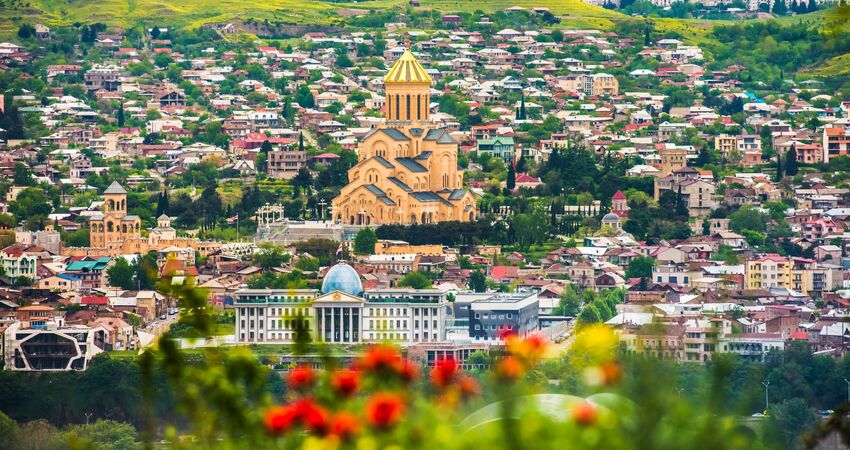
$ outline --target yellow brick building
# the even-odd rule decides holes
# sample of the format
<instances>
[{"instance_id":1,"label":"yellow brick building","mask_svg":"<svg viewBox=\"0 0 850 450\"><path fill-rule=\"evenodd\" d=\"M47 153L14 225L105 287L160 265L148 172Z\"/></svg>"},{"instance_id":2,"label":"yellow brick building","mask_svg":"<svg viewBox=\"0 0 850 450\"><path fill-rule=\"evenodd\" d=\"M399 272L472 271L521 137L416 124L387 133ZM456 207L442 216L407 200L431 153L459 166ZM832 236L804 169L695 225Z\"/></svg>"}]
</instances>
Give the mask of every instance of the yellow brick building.
<instances>
[{"instance_id":1,"label":"yellow brick building","mask_svg":"<svg viewBox=\"0 0 850 450\"><path fill-rule=\"evenodd\" d=\"M475 220L477 212L474 196L463 188L463 171L457 167L458 144L445 129L438 128L430 119L430 88L432 79L408 49L395 63L384 78L386 101L385 112L386 122L363 137L358 146L358 163L348 171L349 182L332 202L334 219L339 223L358 224L409 224Z\"/></svg>"}]
</instances>

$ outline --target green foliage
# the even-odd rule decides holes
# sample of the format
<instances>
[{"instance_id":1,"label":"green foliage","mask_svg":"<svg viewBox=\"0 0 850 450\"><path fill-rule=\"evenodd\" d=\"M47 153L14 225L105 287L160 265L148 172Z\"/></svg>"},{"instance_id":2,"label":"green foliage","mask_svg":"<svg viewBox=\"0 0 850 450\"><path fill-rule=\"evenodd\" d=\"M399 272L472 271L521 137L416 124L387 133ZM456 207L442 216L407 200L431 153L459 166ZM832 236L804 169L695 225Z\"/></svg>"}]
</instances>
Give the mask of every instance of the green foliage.
<instances>
[{"instance_id":1,"label":"green foliage","mask_svg":"<svg viewBox=\"0 0 850 450\"><path fill-rule=\"evenodd\" d=\"M627 278L650 278L655 266L655 259L647 256L637 256L630 260L625 274Z\"/></svg>"},{"instance_id":2,"label":"green foliage","mask_svg":"<svg viewBox=\"0 0 850 450\"><path fill-rule=\"evenodd\" d=\"M375 253L375 246L377 242L377 236L374 230L368 226L359 230L355 236L354 245L354 253L360 255L370 255Z\"/></svg>"},{"instance_id":3,"label":"green foliage","mask_svg":"<svg viewBox=\"0 0 850 450\"><path fill-rule=\"evenodd\" d=\"M314 272L318 271L320 266L320 262L318 258L313 257L309 256L299 256L296 260L294 267L299 270L307 272Z\"/></svg>"},{"instance_id":4,"label":"green foliage","mask_svg":"<svg viewBox=\"0 0 850 450\"><path fill-rule=\"evenodd\" d=\"M107 275L108 281L111 286L121 287L123 289L132 289L136 286L133 280L134 276L134 269L124 257L118 257L110 268L107 269Z\"/></svg>"},{"instance_id":5,"label":"green foliage","mask_svg":"<svg viewBox=\"0 0 850 450\"><path fill-rule=\"evenodd\" d=\"M286 252L284 248L269 242L260 243L259 249L252 257L252 262L264 270L269 270L283 265L289 262L291 258L290 254Z\"/></svg>"},{"instance_id":6,"label":"green foliage","mask_svg":"<svg viewBox=\"0 0 850 450\"><path fill-rule=\"evenodd\" d=\"M250 289L301 289L308 288L309 284L304 278L303 273L297 270L289 273L277 274L273 272L265 272L260 275L250 279L247 284Z\"/></svg>"},{"instance_id":7,"label":"green foliage","mask_svg":"<svg viewBox=\"0 0 850 450\"><path fill-rule=\"evenodd\" d=\"M764 215L755 207L751 205L744 205L729 216L730 222L730 228L735 232L743 234L744 230L749 230L759 232L764 232L766 229L766 224Z\"/></svg>"},{"instance_id":8,"label":"green foliage","mask_svg":"<svg viewBox=\"0 0 850 450\"><path fill-rule=\"evenodd\" d=\"M425 274L419 271L411 271L400 278L396 284L399 287L409 287L415 289L430 289L432 285L431 279Z\"/></svg>"},{"instance_id":9,"label":"green foliage","mask_svg":"<svg viewBox=\"0 0 850 450\"><path fill-rule=\"evenodd\" d=\"M36 230L43 229L44 222L52 211L50 200L44 189L36 188L27 188L20 192L14 202L10 205L10 209L14 212L15 216L18 221L22 221L26 220L28 230Z\"/></svg>"},{"instance_id":10,"label":"green foliage","mask_svg":"<svg viewBox=\"0 0 850 450\"><path fill-rule=\"evenodd\" d=\"M481 270L474 270L470 275L468 283L469 287L472 291L480 293L486 291L486 278L484 274Z\"/></svg>"},{"instance_id":11,"label":"green foliage","mask_svg":"<svg viewBox=\"0 0 850 450\"><path fill-rule=\"evenodd\" d=\"M559 297L559 305L552 312L553 315L571 316L573 317L577 316L580 312L582 304L582 297L574 284L569 283Z\"/></svg>"}]
</instances>

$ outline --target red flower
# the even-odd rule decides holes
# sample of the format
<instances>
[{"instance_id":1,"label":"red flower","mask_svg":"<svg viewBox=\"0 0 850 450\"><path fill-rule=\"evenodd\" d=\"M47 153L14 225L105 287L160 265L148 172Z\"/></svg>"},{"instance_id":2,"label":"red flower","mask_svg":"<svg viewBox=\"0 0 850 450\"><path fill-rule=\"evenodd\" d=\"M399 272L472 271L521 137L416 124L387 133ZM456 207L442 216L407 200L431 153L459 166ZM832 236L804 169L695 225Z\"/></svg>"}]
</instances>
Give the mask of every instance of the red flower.
<instances>
[{"instance_id":1,"label":"red flower","mask_svg":"<svg viewBox=\"0 0 850 450\"><path fill-rule=\"evenodd\" d=\"M406 383L410 383L414 381L418 378L419 374L419 367L407 360L402 360L398 369L398 374L402 381Z\"/></svg>"},{"instance_id":2,"label":"red flower","mask_svg":"<svg viewBox=\"0 0 850 450\"><path fill-rule=\"evenodd\" d=\"M327 433L329 425L329 416L326 410L309 399L303 399L296 403L295 407L298 417L305 428L318 435L323 435Z\"/></svg>"},{"instance_id":3,"label":"red flower","mask_svg":"<svg viewBox=\"0 0 850 450\"><path fill-rule=\"evenodd\" d=\"M293 389L300 390L309 388L316 382L316 373L312 368L305 366L299 366L289 371L287 381L288 386Z\"/></svg>"},{"instance_id":4,"label":"red flower","mask_svg":"<svg viewBox=\"0 0 850 450\"><path fill-rule=\"evenodd\" d=\"M571 411L571 416L574 421L580 425L587 426L595 424L598 418L598 411L596 406L589 402L585 401L575 404Z\"/></svg>"},{"instance_id":5,"label":"red flower","mask_svg":"<svg viewBox=\"0 0 850 450\"><path fill-rule=\"evenodd\" d=\"M510 338L517 336L517 332L511 327L506 327L508 328L500 328L499 333L499 338L502 340L507 340Z\"/></svg>"},{"instance_id":6,"label":"red flower","mask_svg":"<svg viewBox=\"0 0 850 450\"><path fill-rule=\"evenodd\" d=\"M343 397L349 397L355 393L358 389L360 384L360 377L358 372L348 369L343 369L332 373L330 381L331 386L337 394Z\"/></svg>"},{"instance_id":7,"label":"red flower","mask_svg":"<svg viewBox=\"0 0 850 450\"><path fill-rule=\"evenodd\" d=\"M395 425L400 421L404 411L405 406L402 398L399 394L383 392L375 394L367 400L365 407L365 416L370 425L376 428L381 429L389 428Z\"/></svg>"},{"instance_id":8,"label":"red flower","mask_svg":"<svg viewBox=\"0 0 850 450\"><path fill-rule=\"evenodd\" d=\"M330 425L330 434L343 440L347 440L351 438L359 432L359 424L355 415L349 412L338 412L331 420Z\"/></svg>"},{"instance_id":9,"label":"red flower","mask_svg":"<svg viewBox=\"0 0 850 450\"><path fill-rule=\"evenodd\" d=\"M290 405L284 406L275 406L266 411L264 418L264 424L267 432L274 435L280 435L291 429L294 424L298 419L298 413L295 408Z\"/></svg>"},{"instance_id":10,"label":"red flower","mask_svg":"<svg viewBox=\"0 0 850 450\"><path fill-rule=\"evenodd\" d=\"M499 377L505 380L512 381L516 380L523 376L525 368L519 359L512 356L508 356L499 362L496 368L496 372Z\"/></svg>"},{"instance_id":11,"label":"red flower","mask_svg":"<svg viewBox=\"0 0 850 450\"><path fill-rule=\"evenodd\" d=\"M520 358L526 362L533 363L543 356L546 344L543 338L538 335L532 335L522 338L516 335L512 335L505 339L507 350L510 355Z\"/></svg>"},{"instance_id":12,"label":"red flower","mask_svg":"<svg viewBox=\"0 0 850 450\"><path fill-rule=\"evenodd\" d=\"M602 376L602 380L604 384L609 385L619 382L622 377L623 371L621 366L615 361L609 361L602 364L600 368Z\"/></svg>"},{"instance_id":13,"label":"red flower","mask_svg":"<svg viewBox=\"0 0 850 450\"><path fill-rule=\"evenodd\" d=\"M462 397L467 398L476 396L480 394L480 386L478 382L472 377L467 375L463 375L458 378L457 385Z\"/></svg>"},{"instance_id":14,"label":"red flower","mask_svg":"<svg viewBox=\"0 0 850 450\"><path fill-rule=\"evenodd\" d=\"M438 387L443 388L447 387L453 380L460 368L454 358L445 358L437 360L435 365L430 374L430 378L433 384Z\"/></svg>"},{"instance_id":15,"label":"red flower","mask_svg":"<svg viewBox=\"0 0 850 450\"><path fill-rule=\"evenodd\" d=\"M366 352L358 361L357 366L364 371L397 371L401 363L402 359L400 355L394 347L387 345L380 344L380 345L371 346Z\"/></svg>"}]
</instances>

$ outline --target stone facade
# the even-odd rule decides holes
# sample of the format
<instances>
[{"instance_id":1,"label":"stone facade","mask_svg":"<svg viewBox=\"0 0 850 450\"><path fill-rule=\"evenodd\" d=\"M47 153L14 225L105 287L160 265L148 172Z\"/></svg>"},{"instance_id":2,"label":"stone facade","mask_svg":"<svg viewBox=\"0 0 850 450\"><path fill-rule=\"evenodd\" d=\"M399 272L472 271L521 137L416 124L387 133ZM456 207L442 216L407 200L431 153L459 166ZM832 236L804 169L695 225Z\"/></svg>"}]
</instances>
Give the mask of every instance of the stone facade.
<instances>
[{"instance_id":1,"label":"stone facade","mask_svg":"<svg viewBox=\"0 0 850 450\"><path fill-rule=\"evenodd\" d=\"M430 77L411 53L407 51L396 62L384 79L386 94L386 122L364 136L358 145L358 163L348 171L349 182L333 201L333 217L336 222L361 225L370 224L398 224L431 223L445 221L473 221L477 216L475 200L472 194L463 188L463 171L457 167L458 144L445 129L438 128L430 120Z\"/></svg>"}]
</instances>

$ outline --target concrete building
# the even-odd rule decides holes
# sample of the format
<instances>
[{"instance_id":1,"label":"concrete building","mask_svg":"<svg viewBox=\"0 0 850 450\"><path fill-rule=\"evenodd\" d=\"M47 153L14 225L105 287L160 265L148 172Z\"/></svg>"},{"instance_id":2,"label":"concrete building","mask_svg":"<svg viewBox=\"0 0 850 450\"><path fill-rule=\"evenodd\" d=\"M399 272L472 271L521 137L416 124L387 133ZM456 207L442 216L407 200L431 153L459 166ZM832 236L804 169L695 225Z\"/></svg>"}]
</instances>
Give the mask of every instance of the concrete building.
<instances>
[{"instance_id":1,"label":"concrete building","mask_svg":"<svg viewBox=\"0 0 850 450\"><path fill-rule=\"evenodd\" d=\"M16 371L52 371L85 370L91 358L105 350L105 346L107 331L101 327L75 326L66 326L53 322L29 325L25 322L19 321L10 325L3 334L3 357L6 369Z\"/></svg>"}]
</instances>

